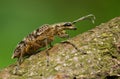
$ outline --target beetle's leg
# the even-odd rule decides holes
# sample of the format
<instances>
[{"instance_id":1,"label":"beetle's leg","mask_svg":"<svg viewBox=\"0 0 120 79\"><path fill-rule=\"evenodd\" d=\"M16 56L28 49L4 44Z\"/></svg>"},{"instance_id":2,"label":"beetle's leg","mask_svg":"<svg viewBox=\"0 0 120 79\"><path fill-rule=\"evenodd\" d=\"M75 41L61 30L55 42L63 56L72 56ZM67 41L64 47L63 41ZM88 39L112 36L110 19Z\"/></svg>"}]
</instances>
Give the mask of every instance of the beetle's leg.
<instances>
[{"instance_id":1,"label":"beetle's leg","mask_svg":"<svg viewBox=\"0 0 120 79\"><path fill-rule=\"evenodd\" d=\"M13 72L14 76L15 74L16 76L19 69L19 65L20 67L18 60L19 62L19 57L17 60L17 65L15 66L15 70Z\"/></svg>"},{"instance_id":2,"label":"beetle's leg","mask_svg":"<svg viewBox=\"0 0 120 79\"><path fill-rule=\"evenodd\" d=\"M50 48L54 47L53 46L51 42L50 44Z\"/></svg>"},{"instance_id":3,"label":"beetle's leg","mask_svg":"<svg viewBox=\"0 0 120 79\"><path fill-rule=\"evenodd\" d=\"M69 38L69 35L67 34L63 34L58 37L62 38Z\"/></svg>"},{"instance_id":4,"label":"beetle's leg","mask_svg":"<svg viewBox=\"0 0 120 79\"><path fill-rule=\"evenodd\" d=\"M80 50L72 43L68 41L63 41L60 43L66 43L71 45L78 51Z\"/></svg>"},{"instance_id":5,"label":"beetle's leg","mask_svg":"<svg viewBox=\"0 0 120 79\"><path fill-rule=\"evenodd\" d=\"M64 38L70 38L68 34L63 31L64 32L59 32L59 37ZM68 41L63 41L60 43L65 43L70 44L78 51L80 50L72 43Z\"/></svg>"},{"instance_id":6,"label":"beetle's leg","mask_svg":"<svg viewBox=\"0 0 120 79\"><path fill-rule=\"evenodd\" d=\"M66 43L72 45L78 52L82 52L82 54L87 54L82 50L78 49L76 45L68 41L63 41L60 43Z\"/></svg>"},{"instance_id":7,"label":"beetle's leg","mask_svg":"<svg viewBox=\"0 0 120 79\"><path fill-rule=\"evenodd\" d=\"M23 53L21 53L18 63L19 63L20 66L23 61Z\"/></svg>"},{"instance_id":8,"label":"beetle's leg","mask_svg":"<svg viewBox=\"0 0 120 79\"><path fill-rule=\"evenodd\" d=\"M47 61L47 66L49 66L49 51L48 53L49 48L48 47L48 42L46 37L45 42L46 49Z\"/></svg>"},{"instance_id":9,"label":"beetle's leg","mask_svg":"<svg viewBox=\"0 0 120 79\"><path fill-rule=\"evenodd\" d=\"M69 38L69 34L67 34L65 30L58 32L58 36L61 38Z\"/></svg>"},{"instance_id":10,"label":"beetle's leg","mask_svg":"<svg viewBox=\"0 0 120 79\"><path fill-rule=\"evenodd\" d=\"M81 52L85 54L85 52L83 52L83 51L78 49L77 46L69 41L63 41L60 43L66 43L71 45L79 52ZM60 33L59 31L59 37L66 38L70 38L69 34L65 33L65 31L61 31Z\"/></svg>"},{"instance_id":11,"label":"beetle's leg","mask_svg":"<svg viewBox=\"0 0 120 79\"><path fill-rule=\"evenodd\" d=\"M17 61L17 65L15 69L15 73L14 71L13 74L17 75L17 73L20 68L20 66L23 61L23 57L21 56L23 56L21 52L19 59L18 57Z\"/></svg>"}]
</instances>

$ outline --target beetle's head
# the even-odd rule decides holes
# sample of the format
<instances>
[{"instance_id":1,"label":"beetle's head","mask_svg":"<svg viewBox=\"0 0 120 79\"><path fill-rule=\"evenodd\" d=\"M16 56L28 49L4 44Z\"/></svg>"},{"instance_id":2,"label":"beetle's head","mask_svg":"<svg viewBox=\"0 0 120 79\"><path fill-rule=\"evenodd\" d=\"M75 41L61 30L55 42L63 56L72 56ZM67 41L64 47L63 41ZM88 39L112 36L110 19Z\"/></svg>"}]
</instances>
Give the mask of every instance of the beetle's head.
<instances>
[{"instance_id":1,"label":"beetle's head","mask_svg":"<svg viewBox=\"0 0 120 79\"><path fill-rule=\"evenodd\" d=\"M62 26L64 30L76 30L77 29L73 23L69 22L66 22L61 25Z\"/></svg>"},{"instance_id":2,"label":"beetle's head","mask_svg":"<svg viewBox=\"0 0 120 79\"><path fill-rule=\"evenodd\" d=\"M69 22L61 23L57 25L59 28L59 29L66 30L76 30L77 28L73 25L76 23L80 21L85 20L87 19L92 21L92 23L94 23L95 17L93 14L89 14L89 15L84 16L78 19L73 21L74 22Z\"/></svg>"},{"instance_id":3,"label":"beetle's head","mask_svg":"<svg viewBox=\"0 0 120 79\"><path fill-rule=\"evenodd\" d=\"M65 22L61 23L55 24L55 32L56 30L55 35L59 35L57 36L62 37L64 38L65 37L69 37L69 36L66 31L67 30L76 30L77 29L73 23L69 22Z\"/></svg>"},{"instance_id":4,"label":"beetle's head","mask_svg":"<svg viewBox=\"0 0 120 79\"><path fill-rule=\"evenodd\" d=\"M76 29L75 25L70 22L62 22L64 23L59 23L57 26L57 30L61 31L64 30L76 30L77 28Z\"/></svg>"}]
</instances>

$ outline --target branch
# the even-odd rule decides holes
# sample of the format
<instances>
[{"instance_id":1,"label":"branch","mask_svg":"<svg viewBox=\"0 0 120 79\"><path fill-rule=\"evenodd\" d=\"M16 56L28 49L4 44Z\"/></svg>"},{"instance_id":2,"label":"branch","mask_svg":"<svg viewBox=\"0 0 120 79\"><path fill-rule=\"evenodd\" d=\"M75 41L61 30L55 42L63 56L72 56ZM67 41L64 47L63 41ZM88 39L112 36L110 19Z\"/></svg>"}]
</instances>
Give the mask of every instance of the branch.
<instances>
[{"instance_id":1,"label":"branch","mask_svg":"<svg viewBox=\"0 0 120 79\"><path fill-rule=\"evenodd\" d=\"M20 69L18 71L19 75L14 75L13 72L14 72L16 63L4 69L0 72L0 78L5 79L84 79L91 79L95 78L96 79L113 78L113 77L117 79L119 76L120 78L120 46L119 48L120 44L119 37L120 39L120 17L116 17L118 18L115 18L106 23L103 23L95 28L68 40L70 42L76 45L79 50L83 50L80 52L79 52L71 45L66 43L56 44L49 50L50 58L50 64L51 65L47 66L46 59L45 50L40 52L25 59L25 61L20 65ZM87 54L83 54L83 52L85 53Z\"/></svg>"}]
</instances>

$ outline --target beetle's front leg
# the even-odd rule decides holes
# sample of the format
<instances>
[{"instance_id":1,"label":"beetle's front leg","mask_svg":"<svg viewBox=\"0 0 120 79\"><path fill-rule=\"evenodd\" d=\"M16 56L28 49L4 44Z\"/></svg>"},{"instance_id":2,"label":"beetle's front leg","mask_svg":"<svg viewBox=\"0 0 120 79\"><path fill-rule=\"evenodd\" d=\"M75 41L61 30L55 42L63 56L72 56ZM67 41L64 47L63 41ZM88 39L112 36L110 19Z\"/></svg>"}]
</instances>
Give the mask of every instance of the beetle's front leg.
<instances>
[{"instance_id":1,"label":"beetle's front leg","mask_svg":"<svg viewBox=\"0 0 120 79\"><path fill-rule=\"evenodd\" d=\"M58 37L62 38L69 38L69 35L67 34L63 34Z\"/></svg>"},{"instance_id":2,"label":"beetle's front leg","mask_svg":"<svg viewBox=\"0 0 120 79\"><path fill-rule=\"evenodd\" d=\"M67 41L63 41L60 43L66 43L72 45L78 52L82 52L82 54L87 54L82 50L78 49L78 47L74 44L69 41L65 40Z\"/></svg>"},{"instance_id":3,"label":"beetle's front leg","mask_svg":"<svg viewBox=\"0 0 120 79\"><path fill-rule=\"evenodd\" d=\"M65 30L58 32L58 36L61 38L69 38L69 34L67 34Z\"/></svg>"},{"instance_id":4,"label":"beetle's front leg","mask_svg":"<svg viewBox=\"0 0 120 79\"><path fill-rule=\"evenodd\" d=\"M68 41L63 41L60 43L66 43L71 45L78 51L80 50L72 43Z\"/></svg>"}]
</instances>

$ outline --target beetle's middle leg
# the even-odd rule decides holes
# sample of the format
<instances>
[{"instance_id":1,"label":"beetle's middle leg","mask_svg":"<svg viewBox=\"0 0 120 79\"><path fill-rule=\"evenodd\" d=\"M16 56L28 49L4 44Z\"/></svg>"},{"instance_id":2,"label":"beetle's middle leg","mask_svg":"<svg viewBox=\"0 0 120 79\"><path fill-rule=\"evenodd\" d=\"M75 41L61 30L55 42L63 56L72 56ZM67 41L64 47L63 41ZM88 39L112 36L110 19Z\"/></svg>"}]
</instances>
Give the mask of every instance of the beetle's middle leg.
<instances>
[{"instance_id":1,"label":"beetle's middle leg","mask_svg":"<svg viewBox=\"0 0 120 79\"><path fill-rule=\"evenodd\" d=\"M49 66L49 51L48 53L49 48L48 47L48 42L46 37L45 42L46 49L47 61L47 66Z\"/></svg>"}]
</instances>

